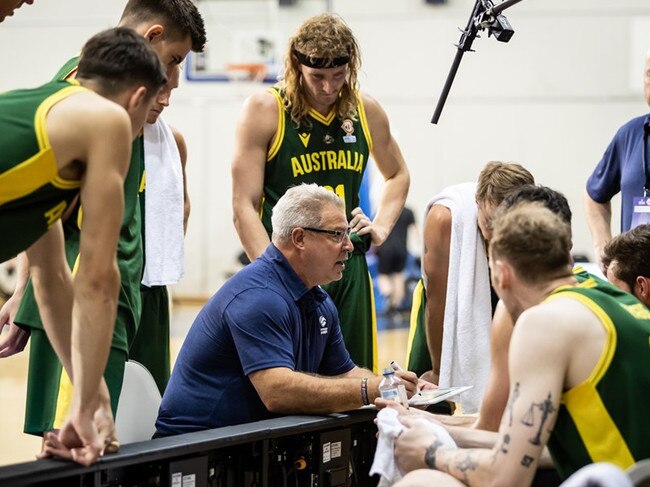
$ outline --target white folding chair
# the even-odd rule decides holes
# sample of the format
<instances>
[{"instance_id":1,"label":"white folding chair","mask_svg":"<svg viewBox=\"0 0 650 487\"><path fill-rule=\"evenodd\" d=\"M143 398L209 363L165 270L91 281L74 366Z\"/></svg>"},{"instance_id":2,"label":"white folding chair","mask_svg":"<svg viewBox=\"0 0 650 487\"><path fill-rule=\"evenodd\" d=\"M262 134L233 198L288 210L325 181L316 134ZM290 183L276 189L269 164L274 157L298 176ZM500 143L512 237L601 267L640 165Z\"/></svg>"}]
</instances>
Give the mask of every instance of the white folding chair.
<instances>
[{"instance_id":1,"label":"white folding chair","mask_svg":"<svg viewBox=\"0 0 650 487\"><path fill-rule=\"evenodd\" d=\"M150 372L139 362L128 360L125 365L124 378L117 410L115 422L117 437L121 444L150 440L155 431L155 424L161 400L161 396L154 379Z\"/></svg>"}]
</instances>

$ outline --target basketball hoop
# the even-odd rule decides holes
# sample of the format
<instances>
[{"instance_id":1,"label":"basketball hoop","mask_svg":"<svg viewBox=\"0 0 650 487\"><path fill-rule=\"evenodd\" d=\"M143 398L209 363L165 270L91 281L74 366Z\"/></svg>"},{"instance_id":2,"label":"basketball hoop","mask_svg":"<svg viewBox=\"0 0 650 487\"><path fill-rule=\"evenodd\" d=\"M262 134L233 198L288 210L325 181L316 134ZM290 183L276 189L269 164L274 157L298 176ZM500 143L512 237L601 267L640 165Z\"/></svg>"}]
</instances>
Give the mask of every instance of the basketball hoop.
<instances>
[{"instance_id":1,"label":"basketball hoop","mask_svg":"<svg viewBox=\"0 0 650 487\"><path fill-rule=\"evenodd\" d=\"M241 81L262 82L266 77L268 69L266 65L261 63L230 63L225 65L230 81Z\"/></svg>"}]
</instances>

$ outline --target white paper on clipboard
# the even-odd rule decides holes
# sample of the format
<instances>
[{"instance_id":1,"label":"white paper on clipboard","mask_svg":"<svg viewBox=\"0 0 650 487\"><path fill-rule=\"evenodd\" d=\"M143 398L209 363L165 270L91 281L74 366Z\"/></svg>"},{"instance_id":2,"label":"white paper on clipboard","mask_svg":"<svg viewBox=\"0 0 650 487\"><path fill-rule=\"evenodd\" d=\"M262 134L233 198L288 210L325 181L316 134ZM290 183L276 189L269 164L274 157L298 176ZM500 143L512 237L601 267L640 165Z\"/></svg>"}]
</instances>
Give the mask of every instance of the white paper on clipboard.
<instances>
[{"instance_id":1,"label":"white paper on clipboard","mask_svg":"<svg viewBox=\"0 0 650 487\"><path fill-rule=\"evenodd\" d=\"M457 395L472 388L474 386L456 386L458 387L441 388L435 389L423 390L409 399L409 406L424 406L438 403Z\"/></svg>"}]
</instances>

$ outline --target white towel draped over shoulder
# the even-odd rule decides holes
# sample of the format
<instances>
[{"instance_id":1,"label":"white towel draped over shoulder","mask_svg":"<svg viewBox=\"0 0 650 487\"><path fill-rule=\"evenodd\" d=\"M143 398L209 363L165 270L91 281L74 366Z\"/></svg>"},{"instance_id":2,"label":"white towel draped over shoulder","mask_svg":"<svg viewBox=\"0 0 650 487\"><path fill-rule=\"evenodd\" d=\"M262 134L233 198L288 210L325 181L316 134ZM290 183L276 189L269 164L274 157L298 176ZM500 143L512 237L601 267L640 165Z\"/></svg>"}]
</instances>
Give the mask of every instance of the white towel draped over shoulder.
<instances>
[{"instance_id":1,"label":"white towel draped over shoulder","mask_svg":"<svg viewBox=\"0 0 650 487\"><path fill-rule=\"evenodd\" d=\"M434 204L441 205L450 209L452 220L448 276L445 309L439 387L473 385L474 387L461 395L462 412L471 414L478 411L488 379L490 364L490 338L491 308L490 286L487 257L484 242L479 230L477 217L478 211L475 199L476 183L464 183L446 188L430 200L426 209L425 216Z\"/></svg>"},{"instance_id":2,"label":"white towel draped over shoulder","mask_svg":"<svg viewBox=\"0 0 650 487\"><path fill-rule=\"evenodd\" d=\"M178 148L171 129L160 116L155 124L144 124L144 157L146 176L145 205L145 265L142 283L147 286L175 284L184 275L184 237L183 224L184 198L182 169Z\"/></svg>"}]
</instances>

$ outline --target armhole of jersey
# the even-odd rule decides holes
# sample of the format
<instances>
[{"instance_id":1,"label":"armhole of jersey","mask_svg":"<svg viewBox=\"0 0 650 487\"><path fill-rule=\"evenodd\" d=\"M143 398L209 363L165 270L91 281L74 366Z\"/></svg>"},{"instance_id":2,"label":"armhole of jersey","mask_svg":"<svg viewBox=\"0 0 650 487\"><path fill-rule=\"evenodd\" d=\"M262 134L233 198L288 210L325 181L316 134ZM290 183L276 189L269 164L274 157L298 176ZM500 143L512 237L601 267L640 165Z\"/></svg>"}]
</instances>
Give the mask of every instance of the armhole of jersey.
<instances>
[{"instance_id":1,"label":"armhole of jersey","mask_svg":"<svg viewBox=\"0 0 650 487\"><path fill-rule=\"evenodd\" d=\"M80 202L78 203L79 207L79 208L77 216L77 220L76 225L77 223L77 227L80 231L82 225L83 213L83 207L82 207Z\"/></svg>"},{"instance_id":2,"label":"armhole of jersey","mask_svg":"<svg viewBox=\"0 0 650 487\"><path fill-rule=\"evenodd\" d=\"M597 362L589 376L584 382L573 387L571 390L581 386L586 383L590 383L595 387L607 370L612 360L616 350L617 338L616 328L608 314L594 301L590 298L580 293L572 291L565 291L555 294L553 294L544 300L545 302L564 297L569 297L585 305L598 319L605 330L606 335L604 347Z\"/></svg>"},{"instance_id":3,"label":"armhole of jersey","mask_svg":"<svg viewBox=\"0 0 650 487\"><path fill-rule=\"evenodd\" d=\"M71 82L76 81L75 77L79 66L75 66L69 70L62 78L63 80Z\"/></svg>"},{"instance_id":4,"label":"armhole of jersey","mask_svg":"<svg viewBox=\"0 0 650 487\"><path fill-rule=\"evenodd\" d=\"M138 193L142 193L145 192L146 188L146 170L145 168L142 172L139 186Z\"/></svg>"},{"instance_id":5,"label":"armhole of jersey","mask_svg":"<svg viewBox=\"0 0 650 487\"><path fill-rule=\"evenodd\" d=\"M285 127L285 123L284 108L282 98L277 90L273 88L268 88L267 91L275 96L278 108L278 122L275 137L272 144L268 151L267 156L267 162L277 155L281 145L284 135Z\"/></svg>"},{"instance_id":6,"label":"armhole of jersey","mask_svg":"<svg viewBox=\"0 0 650 487\"><path fill-rule=\"evenodd\" d=\"M373 143L371 133L368 124L364 106L362 98L361 93L357 93L358 105L358 113L360 122L366 139L369 147L369 151L372 151L373 147Z\"/></svg>"},{"instance_id":7,"label":"armhole of jersey","mask_svg":"<svg viewBox=\"0 0 650 487\"><path fill-rule=\"evenodd\" d=\"M76 81L71 82L71 86L66 87L51 95L42 102L38 107L34 116L34 129L40 152L51 148L49 139L46 128L46 117L51 108L56 104L74 94L89 91L88 89L83 87ZM51 182L54 186L63 189L74 189L79 188L81 184L81 180L67 180L56 175ZM54 168L55 174L58 174L58 168ZM52 161L56 164L53 156Z\"/></svg>"},{"instance_id":8,"label":"armhole of jersey","mask_svg":"<svg viewBox=\"0 0 650 487\"><path fill-rule=\"evenodd\" d=\"M86 88L82 87L76 81L72 85L64 88L46 98L38 107L34 116L34 127L39 149L42 150L50 146L49 139L46 129L45 122L46 117L49 111L54 105L73 94L88 91Z\"/></svg>"}]
</instances>

